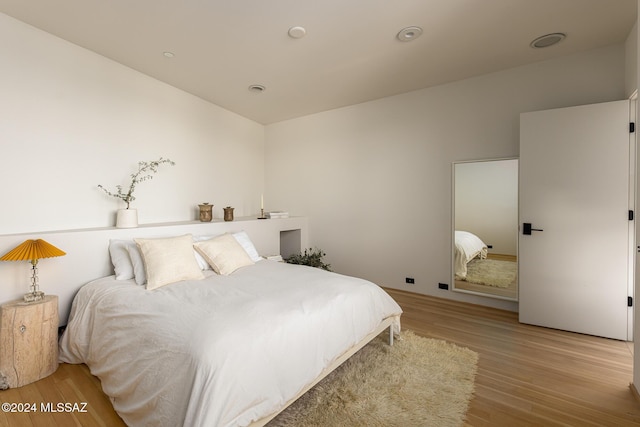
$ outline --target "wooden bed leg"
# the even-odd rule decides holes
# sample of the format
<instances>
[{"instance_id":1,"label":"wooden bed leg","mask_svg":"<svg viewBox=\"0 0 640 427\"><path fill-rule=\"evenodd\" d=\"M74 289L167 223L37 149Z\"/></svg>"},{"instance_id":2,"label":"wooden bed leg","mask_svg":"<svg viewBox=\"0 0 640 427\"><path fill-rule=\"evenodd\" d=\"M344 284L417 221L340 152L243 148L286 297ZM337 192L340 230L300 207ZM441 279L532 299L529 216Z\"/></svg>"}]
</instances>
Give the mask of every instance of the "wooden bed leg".
<instances>
[{"instance_id":1,"label":"wooden bed leg","mask_svg":"<svg viewBox=\"0 0 640 427\"><path fill-rule=\"evenodd\" d=\"M389 345L393 347L394 339L393 324L389 326Z\"/></svg>"}]
</instances>

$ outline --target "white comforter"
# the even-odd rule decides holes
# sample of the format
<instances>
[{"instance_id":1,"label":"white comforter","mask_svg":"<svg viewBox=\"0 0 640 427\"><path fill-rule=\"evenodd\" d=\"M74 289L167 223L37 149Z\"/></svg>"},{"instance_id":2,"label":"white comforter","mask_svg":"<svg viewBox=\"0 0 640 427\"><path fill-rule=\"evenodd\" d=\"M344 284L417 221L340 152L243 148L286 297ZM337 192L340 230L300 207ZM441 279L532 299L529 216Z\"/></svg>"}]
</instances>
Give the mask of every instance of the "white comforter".
<instances>
[{"instance_id":1,"label":"white comforter","mask_svg":"<svg viewBox=\"0 0 640 427\"><path fill-rule=\"evenodd\" d=\"M458 279L465 279L467 275L467 263L476 257L484 260L488 254L488 247L481 239L472 233L465 231L454 230L454 265L455 277Z\"/></svg>"},{"instance_id":2,"label":"white comforter","mask_svg":"<svg viewBox=\"0 0 640 427\"><path fill-rule=\"evenodd\" d=\"M244 426L278 410L338 356L375 329L383 318L401 313L401 308L378 286L367 281L307 267L268 261L262 261L227 276L212 275L201 281L184 281L149 291L131 281L116 281L113 276L96 280L82 287L75 298L67 328L60 342L60 361L70 363L86 363L93 374L100 378L105 393L111 397L114 408L129 426ZM394 328L399 332L399 320Z\"/></svg>"}]
</instances>

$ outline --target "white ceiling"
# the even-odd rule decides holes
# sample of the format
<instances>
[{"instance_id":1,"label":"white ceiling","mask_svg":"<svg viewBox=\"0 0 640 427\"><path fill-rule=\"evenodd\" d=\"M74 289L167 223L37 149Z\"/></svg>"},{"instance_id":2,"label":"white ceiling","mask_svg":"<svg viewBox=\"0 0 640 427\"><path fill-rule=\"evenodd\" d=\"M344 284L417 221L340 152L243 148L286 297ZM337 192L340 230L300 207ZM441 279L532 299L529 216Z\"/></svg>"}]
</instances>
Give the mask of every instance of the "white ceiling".
<instances>
[{"instance_id":1,"label":"white ceiling","mask_svg":"<svg viewBox=\"0 0 640 427\"><path fill-rule=\"evenodd\" d=\"M625 41L635 22L637 0L137 0L0 0L0 12L4 13L260 123L266 124L483 74ZM568 38L556 46L540 50L531 49L528 44L536 37L553 32L565 32ZM415 25L424 28L423 36L411 42L401 42L394 37L402 28ZM303 26L307 31L306 38L291 39L287 33L292 26ZM263 93L253 93L247 89L252 83L267 86ZM175 54L172 59L162 55L166 50Z\"/></svg>"}]
</instances>

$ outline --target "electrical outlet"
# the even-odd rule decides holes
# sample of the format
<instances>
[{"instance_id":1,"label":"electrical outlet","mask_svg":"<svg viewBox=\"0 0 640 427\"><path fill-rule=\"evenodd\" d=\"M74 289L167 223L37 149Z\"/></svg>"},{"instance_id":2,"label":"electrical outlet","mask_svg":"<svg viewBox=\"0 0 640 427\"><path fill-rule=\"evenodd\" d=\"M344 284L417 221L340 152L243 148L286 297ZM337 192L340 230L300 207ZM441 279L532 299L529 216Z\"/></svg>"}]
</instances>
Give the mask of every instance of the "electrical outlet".
<instances>
[{"instance_id":1,"label":"electrical outlet","mask_svg":"<svg viewBox=\"0 0 640 427\"><path fill-rule=\"evenodd\" d=\"M440 289L447 290L449 289L449 285L444 283L438 283L438 288Z\"/></svg>"},{"instance_id":2,"label":"electrical outlet","mask_svg":"<svg viewBox=\"0 0 640 427\"><path fill-rule=\"evenodd\" d=\"M494 247L491 245L487 245L488 250L489 249L492 249Z\"/></svg>"},{"instance_id":3,"label":"electrical outlet","mask_svg":"<svg viewBox=\"0 0 640 427\"><path fill-rule=\"evenodd\" d=\"M405 282L408 284L415 284L415 279L410 277L406 277Z\"/></svg>"}]
</instances>

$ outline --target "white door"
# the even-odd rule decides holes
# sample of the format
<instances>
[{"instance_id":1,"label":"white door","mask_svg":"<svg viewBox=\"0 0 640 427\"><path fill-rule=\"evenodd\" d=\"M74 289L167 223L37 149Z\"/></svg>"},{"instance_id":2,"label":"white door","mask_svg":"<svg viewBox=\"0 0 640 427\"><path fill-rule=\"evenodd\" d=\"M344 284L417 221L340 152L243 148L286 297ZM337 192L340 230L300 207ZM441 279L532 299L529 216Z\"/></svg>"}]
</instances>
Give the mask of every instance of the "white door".
<instances>
[{"instance_id":1,"label":"white door","mask_svg":"<svg viewBox=\"0 0 640 427\"><path fill-rule=\"evenodd\" d=\"M624 340L628 339L628 308L630 223L629 218L629 100L521 114L520 122L520 162L519 305L519 319L524 323ZM531 224L531 235L523 234L525 222Z\"/></svg>"}]
</instances>

